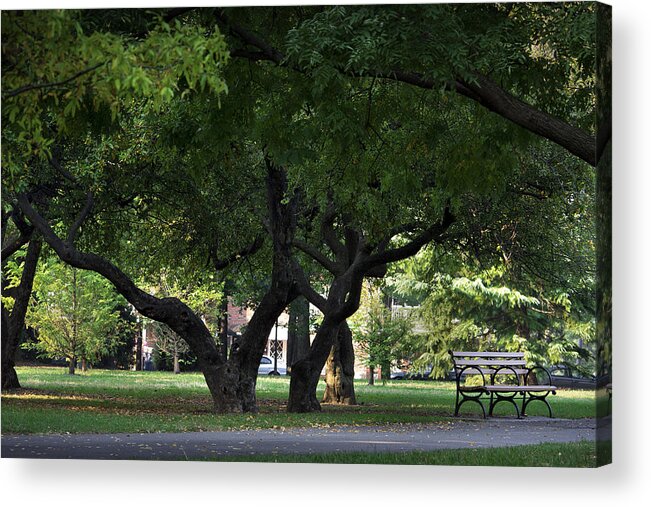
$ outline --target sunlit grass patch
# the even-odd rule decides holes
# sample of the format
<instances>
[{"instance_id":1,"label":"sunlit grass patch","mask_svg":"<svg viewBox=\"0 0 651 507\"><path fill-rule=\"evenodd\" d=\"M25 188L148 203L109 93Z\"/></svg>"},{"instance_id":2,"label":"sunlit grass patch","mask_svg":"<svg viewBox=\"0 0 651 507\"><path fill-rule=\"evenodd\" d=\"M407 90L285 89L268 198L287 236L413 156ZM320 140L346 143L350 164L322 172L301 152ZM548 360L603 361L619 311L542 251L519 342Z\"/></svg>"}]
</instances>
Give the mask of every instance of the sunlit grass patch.
<instances>
[{"instance_id":1,"label":"sunlit grass patch","mask_svg":"<svg viewBox=\"0 0 651 507\"><path fill-rule=\"evenodd\" d=\"M455 386L450 382L420 381L397 381L369 386L363 381L356 381L355 386L358 405L350 406L323 404L321 412L309 414L288 414L285 409L290 386L288 377L260 377L257 384L258 414L215 414L210 394L201 373L138 372L109 370L94 370L76 375L67 375L64 368L34 367L17 368L24 389L2 393L2 429L3 433L204 431L285 427L320 427L336 425L374 425L408 423L427 423L451 418L454 410ZM558 395L549 398L556 417L571 418L594 417L595 409L594 393L587 391L559 391ZM546 415L546 406L531 404L527 409L530 415ZM514 417L514 409L504 403L495 414ZM465 404L461 415L477 415L481 412L471 404Z\"/></svg>"},{"instance_id":2,"label":"sunlit grass patch","mask_svg":"<svg viewBox=\"0 0 651 507\"><path fill-rule=\"evenodd\" d=\"M485 449L462 449L431 451L425 452L421 451L394 453L381 453L345 452L321 454L305 454L283 455L277 454L241 456L222 456L206 459L212 461L233 461L287 463L346 464L440 465L455 466L503 466L526 467L568 467L577 468L594 467L599 464L595 442L585 441L576 443L545 444ZM599 444L605 448L613 446L610 441Z\"/></svg>"}]
</instances>

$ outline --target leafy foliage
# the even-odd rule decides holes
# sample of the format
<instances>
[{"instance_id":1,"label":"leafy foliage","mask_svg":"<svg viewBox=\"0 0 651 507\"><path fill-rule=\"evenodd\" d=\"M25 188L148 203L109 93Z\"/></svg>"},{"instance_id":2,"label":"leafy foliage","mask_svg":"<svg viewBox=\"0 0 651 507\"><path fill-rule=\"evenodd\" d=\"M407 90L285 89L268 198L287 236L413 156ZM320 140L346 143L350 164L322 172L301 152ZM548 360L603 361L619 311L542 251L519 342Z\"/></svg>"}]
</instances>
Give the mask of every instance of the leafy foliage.
<instances>
[{"instance_id":1,"label":"leafy foliage","mask_svg":"<svg viewBox=\"0 0 651 507\"><path fill-rule=\"evenodd\" d=\"M36 11L2 11L3 137L2 161L12 186L23 186L22 177L34 158L50 158L52 146L62 134L77 130L89 120L98 125L97 117L115 120L137 100L158 111L176 97L190 90L209 90L217 95L228 91L220 73L228 58L225 42L215 26L207 34L203 27L178 21L167 23L158 15L143 24L135 10L132 31L141 22L143 34L112 30L102 17L92 11L54 10ZM121 15L129 17L128 11L116 11Z\"/></svg>"},{"instance_id":2,"label":"leafy foliage","mask_svg":"<svg viewBox=\"0 0 651 507\"><path fill-rule=\"evenodd\" d=\"M409 341L409 337L412 332L413 324L409 318L398 315L392 315L391 310L382 303L380 286L367 282L364 288L364 294L360 308L348 321L359 351L363 354L362 358L365 365L373 368L378 366L382 367L382 380L388 379L391 364L400 358L399 354L400 346L404 341Z\"/></svg>"},{"instance_id":3,"label":"leafy foliage","mask_svg":"<svg viewBox=\"0 0 651 507\"><path fill-rule=\"evenodd\" d=\"M590 370L591 358L590 349L594 333L594 317L574 308L568 294L563 292L546 292L540 286L535 293L525 293L513 286L515 281L503 266L488 269L470 276L454 276L438 273L428 282L418 281L413 287L425 295L418 313L426 332L414 335L403 347L412 354L416 367L433 366L433 375L439 378L444 377L451 366L447 350L487 350L524 351L528 363L545 365L582 360L582 369ZM410 292L411 280L403 275L391 279L389 283L399 295ZM470 274L467 266L460 271Z\"/></svg>"},{"instance_id":4,"label":"leafy foliage","mask_svg":"<svg viewBox=\"0 0 651 507\"><path fill-rule=\"evenodd\" d=\"M393 72L408 71L434 81L439 89L447 88L451 79L474 80L474 72L487 73L520 96L525 96L548 112L594 125L588 113L593 107L595 32L595 7L589 4L514 3L496 4L456 4L357 6L335 6L313 14L288 33L286 43L287 56L298 65L309 69L317 90L326 89L327 83L336 81L338 73L350 75L389 75ZM573 83L571 87L560 83Z\"/></svg>"},{"instance_id":5,"label":"leafy foliage","mask_svg":"<svg viewBox=\"0 0 651 507\"><path fill-rule=\"evenodd\" d=\"M53 358L65 358L74 365L75 360L82 359L92 363L111 353L118 344L118 340L125 335L124 330L130 324L120 318L120 310L126 303L105 279L95 273L76 269L63 264L53 258L49 258L39 266L34 283L34 298L28 312L26 324L36 329L38 339L36 343L27 343L26 346L35 348L42 356Z\"/></svg>"}]
</instances>

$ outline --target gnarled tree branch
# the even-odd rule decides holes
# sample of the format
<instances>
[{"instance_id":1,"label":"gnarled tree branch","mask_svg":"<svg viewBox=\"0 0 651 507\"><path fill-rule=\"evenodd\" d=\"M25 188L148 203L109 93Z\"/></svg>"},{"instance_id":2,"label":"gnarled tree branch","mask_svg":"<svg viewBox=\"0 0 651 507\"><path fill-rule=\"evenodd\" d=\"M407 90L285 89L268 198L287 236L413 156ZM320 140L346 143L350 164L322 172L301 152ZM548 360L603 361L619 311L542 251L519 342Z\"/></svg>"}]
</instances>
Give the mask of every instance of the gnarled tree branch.
<instances>
[{"instance_id":1,"label":"gnarled tree branch","mask_svg":"<svg viewBox=\"0 0 651 507\"><path fill-rule=\"evenodd\" d=\"M37 83L23 86L7 92L3 94L3 98L10 98L29 91L47 88L59 87L69 83L83 76L92 72L108 62L101 62L97 64L82 70L63 80L55 82L43 83Z\"/></svg>"},{"instance_id":2,"label":"gnarled tree branch","mask_svg":"<svg viewBox=\"0 0 651 507\"><path fill-rule=\"evenodd\" d=\"M265 236L260 235L248 246L224 259L219 259L216 254L216 248L210 254L213 266L215 270L219 271L224 269L235 262L243 258L253 254L260 250L264 243Z\"/></svg>"},{"instance_id":3,"label":"gnarled tree branch","mask_svg":"<svg viewBox=\"0 0 651 507\"><path fill-rule=\"evenodd\" d=\"M475 72L475 78L472 82L459 79L451 79L446 88L470 99L516 124L563 147L594 167L597 161L597 146L595 137L585 130L571 125L558 118L544 112L516 97L485 76ZM264 60L304 73L305 70L293 65L286 59L285 55L259 36L233 22L220 10L217 15L218 22L245 44L258 48L261 52L253 52L245 50L235 50L231 56L258 61ZM425 89L437 89L440 84L418 73L405 71L401 69L357 71L350 72L339 69L343 73L357 77L371 77L388 79L405 83Z\"/></svg>"},{"instance_id":4,"label":"gnarled tree branch","mask_svg":"<svg viewBox=\"0 0 651 507\"><path fill-rule=\"evenodd\" d=\"M93 207L94 203L93 197L91 192L88 192L87 195L86 202L84 206L78 215L75 221L71 226L68 232L67 243L72 246L74 242L79 229L91 211Z\"/></svg>"},{"instance_id":5,"label":"gnarled tree branch","mask_svg":"<svg viewBox=\"0 0 651 507\"><path fill-rule=\"evenodd\" d=\"M438 240L445 231L451 226L455 219L449 208L447 206L444 211L444 215L441 221L436 223L431 226L418 236L410 241L406 244L400 247L372 254L360 262L360 269L367 271L375 266L382 265L404 259L416 254L424 245L434 240Z\"/></svg>"},{"instance_id":6,"label":"gnarled tree branch","mask_svg":"<svg viewBox=\"0 0 651 507\"><path fill-rule=\"evenodd\" d=\"M223 364L223 359L220 355L210 333L201 320L189 307L175 297L158 298L143 291L122 271L116 266L101 256L91 253L85 253L76 249L73 244L64 241L56 235L46 219L42 217L30 203L27 195L21 193L18 197L18 205L24 214L58 255L61 260L74 267L97 272L111 282L119 293L123 296L143 315L154 320L165 323L182 336L199 356L200 360L215 364Z\"/></svg>"},{"instance_id":7,"label":"gnarled tree branch","mask_svg":"<svg viewBox=\"0 0 651 507\"><path fill-rule=\"evenodd\" d=\"M291 244L302 251L316 261L323 267L331 273L336 274L343 272L340 266L335 262L331 260L316 248L300 240L294 239Z\"/></svg>"}]
</instances>

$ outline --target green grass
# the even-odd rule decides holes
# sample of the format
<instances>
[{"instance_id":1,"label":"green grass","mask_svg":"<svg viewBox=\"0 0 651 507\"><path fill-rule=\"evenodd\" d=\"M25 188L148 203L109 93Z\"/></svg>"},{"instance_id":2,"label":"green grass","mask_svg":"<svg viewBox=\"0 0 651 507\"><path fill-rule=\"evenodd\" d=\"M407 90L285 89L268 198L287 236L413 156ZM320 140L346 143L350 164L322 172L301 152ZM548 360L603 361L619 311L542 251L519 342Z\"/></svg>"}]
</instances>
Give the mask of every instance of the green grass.
<instances>
[{"instance_id":1,"label":"green grass","mask_svg":"<svg viewBox=\"0 0 651 507\"><path fill-rule=\"evenodd\" d=\"M211 461L232 461L290 463L353 464L435 465L464 466L504 466L527 467L570 467L574 468L595 467L600 462L594 442L585 441L576 443L529 445L525 446L484 449L464 449L423 452L419 451L399 453L364 453L360 452L294 455L271 455L225 456L207 459ZM602 444L611 449L612 442Z\"/></svg>"},{"instance_id":2,"label":"green grass","mask_svg":"<svg viewBox=\"0 0 651 507\"><path fill-rule=\"evenodd\" d=\"M38 367L21 367L17 370L23 389L2 394L2 433L45 433L172 432L295 427L326 427L334 425L378 425L392 423L426 423L448 419L453 414L455 393L452 382L395 381L370 387L361 381L356 383L357 406L323 405L322 412L309 414L288 414L285 409L289 386L289 378L261 377L258 381L258 395L259 413L218 415L213 412L211 399L201 373L175 375L165 372L140 372L97 370L71 376L62 368ZM565 418L595 417L595 395L589 391L562 391L549 399L556 417ZM533 404L527 410L532 415L546 415L546 406ZM514 415L513 407L502 403L495 414ZM462 409L462 414L478 414L479 408L467 403Z\"/></svg>"}]
</instances>

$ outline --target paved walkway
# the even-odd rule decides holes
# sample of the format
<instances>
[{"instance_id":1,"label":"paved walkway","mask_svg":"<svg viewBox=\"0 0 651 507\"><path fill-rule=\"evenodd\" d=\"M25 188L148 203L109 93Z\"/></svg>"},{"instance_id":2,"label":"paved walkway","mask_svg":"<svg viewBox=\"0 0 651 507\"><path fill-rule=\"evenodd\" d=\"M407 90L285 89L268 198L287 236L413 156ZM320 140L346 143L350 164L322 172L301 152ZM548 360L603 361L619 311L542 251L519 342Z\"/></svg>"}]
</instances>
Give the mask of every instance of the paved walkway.
<instances>
[{"instance_id":1,"label":"paved walkway","mask_svg":"<svg viewBox=\"0 0 651 507\"><path fill-rule=\"evenodd\" d=\"M421 425L412 424L369 427L344 426L320 429L293 429L176 433L130 434L3 435L1 451L2 458L140 459L194 459L240 455L318 453L361 451L368 452L398 452L419 450L424 451L458 448L498 447L553 442L574 442L582 440L594 440L597 436L597 425L594 419L575 420L528 417L524 420L495 418L489 420L465 419ZM606 435L610 422L609 418L606 422Z\"/></svg>"}]
</instances>

